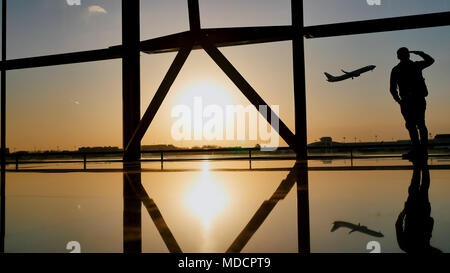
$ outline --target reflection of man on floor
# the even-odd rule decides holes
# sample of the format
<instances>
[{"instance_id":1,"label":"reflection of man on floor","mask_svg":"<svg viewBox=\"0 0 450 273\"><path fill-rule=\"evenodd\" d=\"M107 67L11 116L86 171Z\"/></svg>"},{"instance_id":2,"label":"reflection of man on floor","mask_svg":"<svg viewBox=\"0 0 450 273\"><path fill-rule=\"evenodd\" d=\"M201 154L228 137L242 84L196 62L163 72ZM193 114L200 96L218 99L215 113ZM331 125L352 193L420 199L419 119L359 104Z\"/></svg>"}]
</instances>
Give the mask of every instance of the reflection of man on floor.
<instances>
[{"instance_id":1,"label":"reflection of man on floor","mask_svg":"<svg viewBox=\"0 0 450 273\"><path fill-rule=\"evenodd\" d=\"M430 216L431 212L431 206L429 201L428 192L430 184L430 176L428 167L425 162L422 166L422 164L414 163L414 169L412 179L408 191L408 197L403 210L398 217L395 227L396 227L396 231L398 244L401 249L408 253L426 252L431 253L438 253L442 251L430 245L430 241L434 224L434 219ZM421 177L422 172L422 183L420 183Z\"/></svg>"},{"instance_id":2,"label":"reflection of man on floor","mask_svg":"<svg viewBox=\"0 0 450 273\"><path fill-rule=\"evenodd\" d=\"M428 94L428 90L422 75L422 70L430 66L434 63L434 59L430 56L420 51L410 51L404 47L397 50L397 56L400 61L399 64L392 69L390 83L390 91L395 101L399 103L401 107L401 111L406 123L406 127L409 132L412 144L414 149L408 154L409 159L426 153L428 142L428 131L425 122L426 101L425 98ZM413 62L410 58L410 53L420 56L424 60Z\"/></svg>"}]
</instances>

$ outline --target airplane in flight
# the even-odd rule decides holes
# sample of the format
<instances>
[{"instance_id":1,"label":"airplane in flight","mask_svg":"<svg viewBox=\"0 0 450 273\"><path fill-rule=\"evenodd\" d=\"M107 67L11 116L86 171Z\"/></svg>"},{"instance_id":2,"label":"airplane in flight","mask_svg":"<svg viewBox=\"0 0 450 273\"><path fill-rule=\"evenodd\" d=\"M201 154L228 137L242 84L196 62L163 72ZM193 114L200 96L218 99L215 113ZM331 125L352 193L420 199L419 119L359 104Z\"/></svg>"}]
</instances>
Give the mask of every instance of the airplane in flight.
<instances>
[{"instance_id":1,"label":"airplane in flight","mask_svg":"<svg viewBox=\"0 0 450 273\"><path fill-rule=\"evenodd\" d=\"M365 226L359 225L361 224L356 225L348 222L340 221L335 221L331 230L331 232L333 232L342 227L351 229L349 233L358 232L360 232L371 236L378 237L384 237L384 236L381 232L377 232L369 229Z\"/></svg>"},{"instance_id":2,"label":"airplane in flight","mask_svg":"<svg viewBox=\"0 0 450 273\"><path fill-rule=\"evenodd\" d=\"M358 77L363 73L374 70L377 67L374 65L370 65L353 71L351 72L347 72L343 70L341 71L344 72L344 75L338 76L333 76L326 72L324 73L327 78L327 81L330 82L335 82L342 81L348 79L353 79L356 77Z\"/></svg>"}]
</instances>

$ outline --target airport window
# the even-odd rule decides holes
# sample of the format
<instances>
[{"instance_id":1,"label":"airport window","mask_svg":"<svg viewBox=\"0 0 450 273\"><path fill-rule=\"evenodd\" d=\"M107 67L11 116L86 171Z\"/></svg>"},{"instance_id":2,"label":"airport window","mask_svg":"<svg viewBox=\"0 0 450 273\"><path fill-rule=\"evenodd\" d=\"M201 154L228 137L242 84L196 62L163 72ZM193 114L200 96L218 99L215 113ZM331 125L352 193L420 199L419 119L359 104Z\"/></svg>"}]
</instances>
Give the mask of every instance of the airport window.
<instances>
[{"instance_id":1,"label":"airport window","mask_svg":"<svg viewBox=\"0 0 450 273\"><path fill-rule=\"evenodd\" d=\"M234 0L223 1L219 0L200 0L200 5L201 23L203 28L236 27L264 26L291 25L291 15L290 0L280 0L276 1L268 0L248 0L244 1ZM242 13L236 13L236 9L242 11Z\"/></svg>"},{"instance_id":2,"label":"airport window","mask_svg":"<svg viewBox=\"0 0 450 273\"><path fill-rule=\"evenodd\" d=\"M141 40L149 39L181 32L189 30L189 22L187 1L183 0L150 0L152 1L145 0L141 0L141 10L140 14L141 18Z\"/></svg>"},{"instance_id":3,"label":"airport window","mask_svg":"<svg viewBox=\"0 0 450 273\"><path fill-rule=\"evenodd\" d=\"M121 146L121 102L120 61L112 60L108 61L89 63L9 71L7 77L7 96L8 100L7 111L7 145L12 153L23 151L75 151L82 147L111 146Z\"/></svg>"},{"instance_id":4,"label":"airport window","mask_svg":"<svg viewBox=\"0 0 450 273\"><path fill-rule=\"evenodd\" d=\"M393 100L389 90L390 73L393 67L399 63L396 54L397 49L403 46L408 46L412 50L416 48L424 51L436 60L434 64L423 71L423 75L429 88L429 94L427 98L428 110L426 119L429 124L431 138L443 131L450 131L450 127L445 124L449 115L448 108L450 97L447 87L450 83L449 79L445 76L450 70L446 49L450 48L450 41L445 34L450 31L450 27L441 27L367 34L305 40L305 47L307 83L309 141L318 141L321 137L326 136L330 124L335 128L340 128L340 134L335 136L335 141L351 143L407 140L409 136L407 130L397 130L404 122L397 103ZM335 82L329 81L325 73L334 77L347 74L342 71L350 72L371 65L376 65L374 69L363 73L358 76ZM422 61L421 56L412 56L413 61ZM320 124L328 124L322 128ZM437 38L440 42L436 43Z\"/></svg>"},{"instance_id":5,"label":"airport window","mask_svg":"<svg viewBox=\"0 0 450 273\"><path fill-rule=\"evenodd\" d=\"M399 230L408 236L401 218L417 209L413 188L419 177L420 188L427 224L435 218L446 219L450 188L444 183L449 177L448 93L450 10L448 1L436 1L426 6L417 0L382 0L338 1L200 0L155 1L145 0L66 0L52 6L49 1L10 0L7 32L8 52L2 50L1 85L1 117L1 155L0 252L40 251L61 252L184 252L370 252L411 251L414 237L400 243ZM202 106L211 107L219 117L230 106L257 108L265 119L258 129L270 127L280 141L266 149L258 138L253 142L231 136L232 142L211 142L205 137L190 141L207 131L201 119L210 117ZM404 75L403 82L421 85L421 94L429 94L425 101L407 93L404 100L393 93L401 80L389 76L398 59L414 68L434 65L423 72L428 91L417 69L413 83ZM424 231L416 242L422 250L448 252L450 246L445 224L438 222L430 242L431 230ZM174 108L185 111L189 125L194 125L185 139L175 139ZM424 129L423 118L410 110L411 104L425 111L430 130ZM338 234L344 229L372 237L354 237L344 241ZM247 118L243 109L243 120L235 122L242 132L255 131L246 127ZM429 199L430 169L433 181ZM410 63L409 56L424 63ZM430 214L431 201L436 209ZM405 208L394 222L403 204ZM428 239L424 247L422 234Z\"/></svg>"},{"instance_id":6,"label":"airport window","mask_svg":"<svg viewBox=\"0 0 450 273\"><path fill-rule=\"evenodd\" d=\"M81 1L81 5L70 5L71 1L14 0L8 1L7 42L7 58L12 59L81 51L97 49L121 44L121 0Z\"/></svg>"},{"instance_id":7,"label":"airport window","mask_svg":"<svg viewBox=\"0 0 450 273\"><path fill-rule=\"evenodd\" d=\"M426 14L450 11L450 2L446 0L425 1L419 0L342 0L338 1L332 0L304 0L305 22L306 26L314 25L338 23L356 21L376 19L423 14Z\"/></svg>"}]
</instances>

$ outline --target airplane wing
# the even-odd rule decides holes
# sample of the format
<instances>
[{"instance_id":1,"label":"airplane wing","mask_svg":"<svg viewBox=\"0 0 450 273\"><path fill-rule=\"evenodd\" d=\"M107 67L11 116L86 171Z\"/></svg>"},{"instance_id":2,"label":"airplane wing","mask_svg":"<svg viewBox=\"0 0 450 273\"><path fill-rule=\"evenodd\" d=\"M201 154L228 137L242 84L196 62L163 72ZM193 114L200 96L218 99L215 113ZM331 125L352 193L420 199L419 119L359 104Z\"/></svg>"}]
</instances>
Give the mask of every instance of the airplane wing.
<instances>
[{"instance_id":1,"label":"airplane wing","mask_svg":"<svg viewBox=\"0 0 450 273\"><path fill-rule=\"evenodd\" d=\"M378 232L368 229L363 230L365 231L360 231L368 235L375 236L373 237L378 237L380 238L385 236L380 232Z\"/></svg>"},{"instance_id":2,"label":"airplane wing","mask_svg":"<svg viewBox=\"0 0 450 273\"><path fill-rule=\"evenodd\" d=\"M356 77L360 76L360 73L353 72L349 72L342 70L341 71L347 75L352 77Z\"/></svg>"},{"instance_id":3,"label":"airplane wing","mask_svg":"<svg viewBox=\"0 0 450 273\"><path fill-rule=\"evenodd\" d=\"M354 228L350 230L349 233L350 234L356 231L361 231L356 228Z\"/></svg>"}]
</instances>

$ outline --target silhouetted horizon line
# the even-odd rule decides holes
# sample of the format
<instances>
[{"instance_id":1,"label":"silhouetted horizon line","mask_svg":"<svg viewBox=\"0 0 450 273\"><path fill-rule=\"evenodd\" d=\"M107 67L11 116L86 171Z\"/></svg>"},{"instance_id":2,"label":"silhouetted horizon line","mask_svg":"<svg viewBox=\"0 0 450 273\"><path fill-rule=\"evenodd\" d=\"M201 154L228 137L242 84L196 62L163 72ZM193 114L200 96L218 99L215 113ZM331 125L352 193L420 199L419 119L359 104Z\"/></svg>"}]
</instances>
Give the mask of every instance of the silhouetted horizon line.
<instances>
[{"instance_id":1,"label":"silhouetted horizon line","mask_svg":"<svg viewBox=\"0 0 450 273\"><path fill-rule=\"evenodd\" d=\"M230 146L214 145L192 146L187 147L183 146L177 146L174 144L151 144L149 145L141 145L141 152L163 151L190 150L204 150L231 149L257 149L261 148L261 144L257 144L253 146ZM349 142L341 141L334 141L332 137L323 137L318 141L310 142L307 147L318 147L356 145L381 145L410 144L411 140L402 140L404 139L385 141L386 140L372 141L347 141ZM19 150L11 152L10 148L6 148L6 152L15 154L20 153L42 153L75 152L109 152L118 153L123 152L123 148L118 146L83 146L73 149L58 149L41 150L37 149L33 150ZM433 139L430 139L430 144L441 143L448 146L450 142L450 134L437 134ZM277 147L280 149L289 149L287 145L282 147Z\"/></svg>"}]
</instances>

